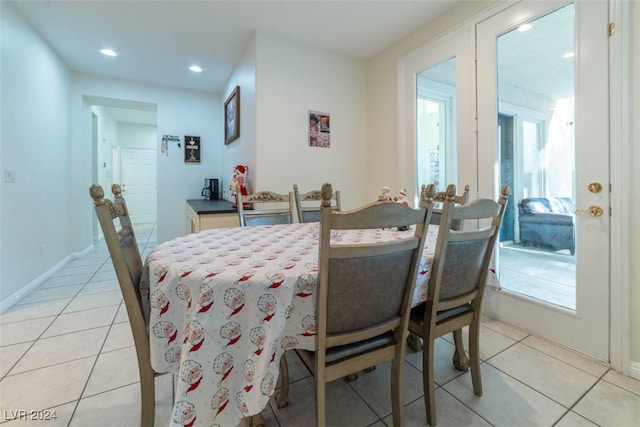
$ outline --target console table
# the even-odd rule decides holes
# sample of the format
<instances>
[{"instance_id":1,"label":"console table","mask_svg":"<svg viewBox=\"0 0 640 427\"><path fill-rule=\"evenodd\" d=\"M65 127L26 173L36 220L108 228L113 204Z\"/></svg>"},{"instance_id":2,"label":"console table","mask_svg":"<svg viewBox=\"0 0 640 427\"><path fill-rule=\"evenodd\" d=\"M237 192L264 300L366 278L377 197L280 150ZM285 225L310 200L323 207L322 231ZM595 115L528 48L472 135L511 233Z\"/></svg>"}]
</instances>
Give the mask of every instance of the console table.
<instances>
[{"instance_id":1,"label":"console table","mask_svg":"<svg viewBox=\"0 0 640 427\"><path fill-rule=\"evenodd\" d=\"M235 227L239 227L239 219L237 209L233 205L233 203L226 200L214 200L192 199L187 201L187 214L188 230L193 233L209 229Z\"/></svg>"}]
</instances>

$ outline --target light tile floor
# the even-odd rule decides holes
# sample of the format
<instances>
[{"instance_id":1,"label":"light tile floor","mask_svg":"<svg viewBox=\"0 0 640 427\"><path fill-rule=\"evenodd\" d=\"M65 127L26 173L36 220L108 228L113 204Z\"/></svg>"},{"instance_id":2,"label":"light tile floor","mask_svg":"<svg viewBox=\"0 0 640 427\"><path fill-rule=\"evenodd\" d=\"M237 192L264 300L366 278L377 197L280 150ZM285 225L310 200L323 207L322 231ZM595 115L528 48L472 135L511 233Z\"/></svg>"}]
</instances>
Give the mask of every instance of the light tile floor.
<instances>
[{"instance_id":1,"label":"light tile floor","mask_svg":"<svg viewBox=\"0 0 640 427\"><path fill-rule=\"evenodd\" d=\"M103 243L97 243L94 251L71 262L0 317L0 423L4 425L73 426L139 426L140 395L135 350L115 274ZM485 319L481 333L483 398L473 395L469 373L456 372L451 365L453 346L448 336L436 342L437 421L439 426L640 426L640 382L612 371L608 366L499 321ZM392 426L389 393L389 364L383 364L370 373L361 373L355 382L334 381L328 385L327 410L328 426ZM262 412L267 426L310 426L314 424L313 380L295 357L289 357L291 381L289 406L278 410L273 402ZM408 351L405 368L405 420L407 426L426 426L421 376L421 354ZM172 395L172 375L157 378L156 426L167 426L170 418ZM156 245L155 228L137 225L136 230L143 257ZM55 412L56 420L26 421L12 418L25 412L28 416L45 417Z\"/></svg>"}]
</instances>

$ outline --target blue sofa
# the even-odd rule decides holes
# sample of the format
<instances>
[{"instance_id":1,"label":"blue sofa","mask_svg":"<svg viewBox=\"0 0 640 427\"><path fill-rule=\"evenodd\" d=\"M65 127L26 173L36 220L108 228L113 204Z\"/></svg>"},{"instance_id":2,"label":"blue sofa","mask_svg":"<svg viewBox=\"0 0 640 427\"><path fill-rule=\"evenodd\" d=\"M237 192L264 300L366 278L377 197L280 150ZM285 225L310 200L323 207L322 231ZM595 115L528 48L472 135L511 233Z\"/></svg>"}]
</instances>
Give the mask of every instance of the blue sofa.
<instances>
[{"instance_id":1,"label":"blue sofa","mask_svg":"<svg viewBox=\"0 0 640 427\"><path fill-rule=\"evenodd\" d=\"M545 198L538 197L524 199L518 204L519 212L520 244L527 246L532 246L550 249L554 251L568 249L573 256L575 252L575 203L571 198L561 197L555 197Z\"/></svg>"}]
</instances>

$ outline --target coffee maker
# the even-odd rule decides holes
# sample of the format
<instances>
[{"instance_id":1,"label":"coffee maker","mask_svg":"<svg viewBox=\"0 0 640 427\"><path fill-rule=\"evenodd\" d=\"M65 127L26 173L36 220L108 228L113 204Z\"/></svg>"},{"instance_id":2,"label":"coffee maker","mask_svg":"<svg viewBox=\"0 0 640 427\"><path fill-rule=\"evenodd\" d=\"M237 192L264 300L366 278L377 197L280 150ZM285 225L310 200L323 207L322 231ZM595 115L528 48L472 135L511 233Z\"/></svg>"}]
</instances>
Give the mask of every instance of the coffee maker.
<instances>
[{"instance_id":1,"label":"coffee maker","mask_svg":"<svg viewBox=\"0 0 640 427\"><path fill-rule=\"evenodd\" d=\"M202 190L201 195L207 200L219 200L219 180L214 178L213 179L205 178L205 184Z\"/></svg>"}]
</instances>

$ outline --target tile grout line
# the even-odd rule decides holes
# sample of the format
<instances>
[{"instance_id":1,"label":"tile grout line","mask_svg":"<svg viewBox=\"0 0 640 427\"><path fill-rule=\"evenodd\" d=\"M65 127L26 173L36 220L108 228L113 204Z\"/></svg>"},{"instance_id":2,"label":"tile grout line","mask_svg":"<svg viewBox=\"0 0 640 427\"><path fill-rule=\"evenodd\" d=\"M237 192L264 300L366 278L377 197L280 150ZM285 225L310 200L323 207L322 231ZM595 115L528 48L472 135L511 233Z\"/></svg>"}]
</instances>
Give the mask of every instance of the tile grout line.
<instances>
[{"instance_id":1,"label":"tile grout line","mask_svg":"<svg viewBox=\"0 0 640 427\"><path fill-rule=\"evenodd\" d=\"M22 354L5 374L0 379L0 381L4 380L7 376L10 376L10 374L17 365L25 356L36 344L39 340L44 339L43 336L46 332L57 319L61 316L64 311L92 279L100 268L103 266L106 261L106 259L98 268L89 278L62 309L55 315L50 317L54 317L47 327L43 329L43 330L32 343L26 351ZM25 319L27 320L31 320L43 318L48 316L41 317L37 317L33 319ZM50 300L40 301L43 302L52 301ZM35 289L39 289L41 285ZM19 323L17 322L10 322L13 323Z\"/></svg>"},{"instance_id":2,"label":"tile grout line","mask_svg":"<svg viewBox=\"0 0 640 427\"><path fill-rule=\"evenodd\" d=\"M82 389L79 395L69 420L70 425L75 415L84 393L87 387L93 373L96 367L97 363L100 358L106 342L113 327L116 317L117 319L119 308L115 312L101 346L98 352ZM123 305L121 300L119 307Z\"/></svg>"}]
</instances>

